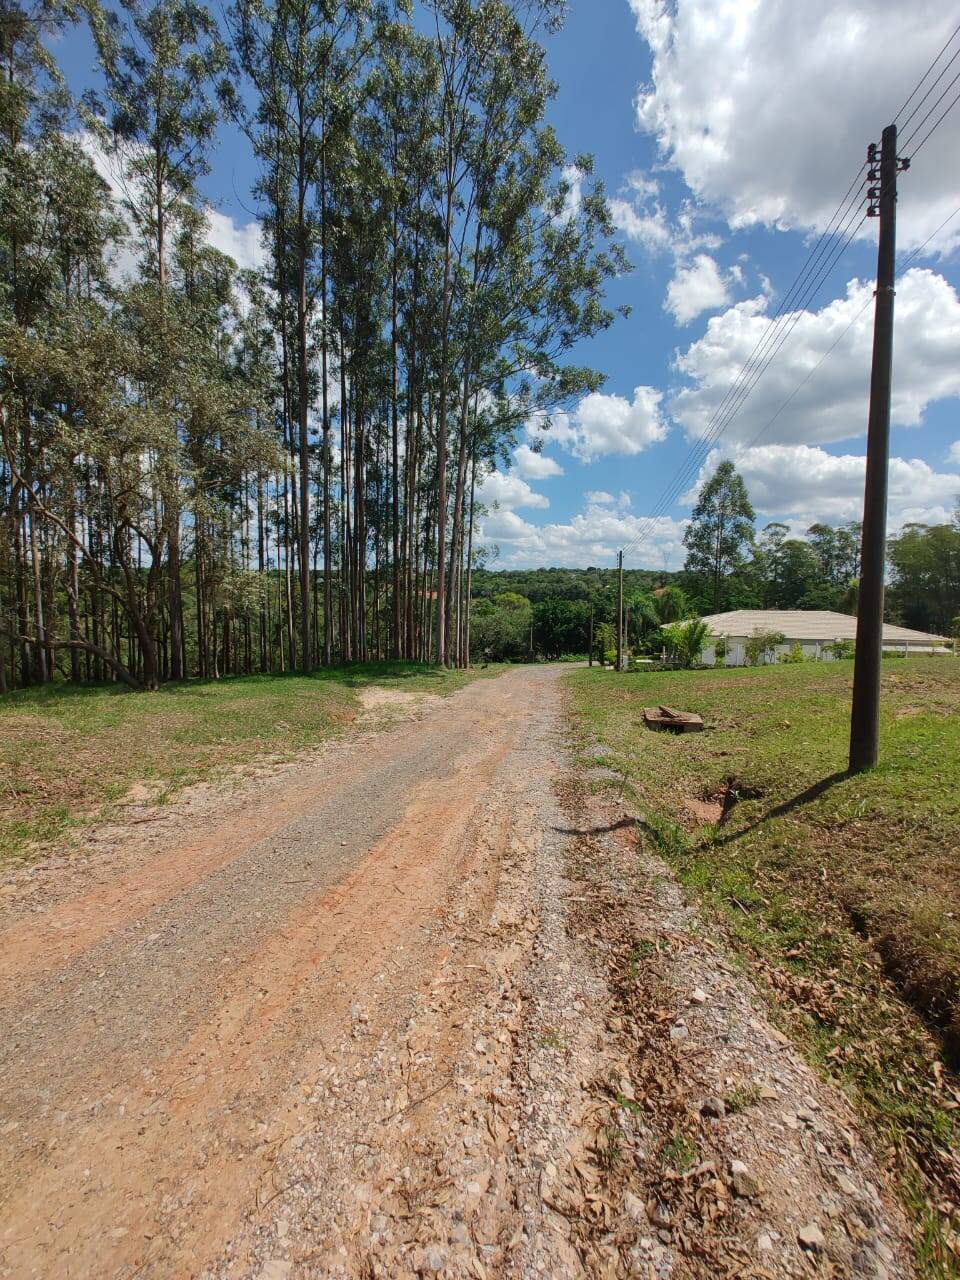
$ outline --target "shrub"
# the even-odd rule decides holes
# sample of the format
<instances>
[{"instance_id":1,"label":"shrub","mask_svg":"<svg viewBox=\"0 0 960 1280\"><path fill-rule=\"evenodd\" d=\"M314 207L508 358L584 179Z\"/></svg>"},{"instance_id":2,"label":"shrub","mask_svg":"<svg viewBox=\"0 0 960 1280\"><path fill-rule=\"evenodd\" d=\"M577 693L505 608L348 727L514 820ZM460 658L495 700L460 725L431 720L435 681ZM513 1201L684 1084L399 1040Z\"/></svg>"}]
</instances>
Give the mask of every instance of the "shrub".
<instances>
[{"instance_id":1,"label":"shrub","mask_svg":"<svg viewBox=\"0 0 960 1280\"><path fill-rule=\"evenodd\" d=\"M715 665L722 667L725 665L725 661L730 651L730 646L728 638L722 634L716 641L714 646L715 658Z\"/></svg>"},{"instance_id":2,"label":"shrub","mask_svg":"<svg viewBox=\"0 0 960 1280\"><path fill-rule=\"evenodd\" d=\"M596 625L594 635L594 643L601 660L615 665L616 657L616 632L612 624L605 622Z\"/></svg>"},{"instance_id":3,"label":"shrub","mask_svg":"<svg viewBox=\"0 0 960 1280\"><path fill-rule=\"evenodd\" d=\"M827 646L827 651L834 659L852 659L855 655L855 645L854 641L847 639L835 639L832 643Z\"/></svg>"},{"instance_id":4,"label":"shrub","mask_svg":"<svg viewBox=\"0 0 960 1280\"><path fill-rule=\"evenodd\" d=\"M799 641L794 643L790 650L780 654L779 659L781 663L795 664L796 663L802 663L807 660L802 647Z\"/></svg>"},{"instance_id":5,"label":"shrub","mask_svg":"<svg viewBox=\"0 0 960 1280\"><path fill-rule=\"evenodd\" d=\"M756 666L772 659L777 646L785 643L786 637L782 632L768 631L757 627L745 643L745 661L747 666Z\"/></svg>"},{"instance_id":6,"label":"shrub","mask_svg":"<svg viewBox=\"0 0 960 1280\"><path fill-rule=\"evenodd\" d=\"M686 669L698 663L709 635L708 624L700 619L689 619L681 622L676 622L663 627L661 633L669 657Z\"/></svg>"},{"instance_id":7,"label":"shrub","mask_svg":"<svg viewBox=\"0 0 960 1280\"><path fill-rule=\"evenodd\" d=\"M532 615L528 602L513 593L504 593L493 600L481 599L472 602L470 645L472 660L500 661L525 660L529 657L529 638Z\"/></svg>"}]
</instances>

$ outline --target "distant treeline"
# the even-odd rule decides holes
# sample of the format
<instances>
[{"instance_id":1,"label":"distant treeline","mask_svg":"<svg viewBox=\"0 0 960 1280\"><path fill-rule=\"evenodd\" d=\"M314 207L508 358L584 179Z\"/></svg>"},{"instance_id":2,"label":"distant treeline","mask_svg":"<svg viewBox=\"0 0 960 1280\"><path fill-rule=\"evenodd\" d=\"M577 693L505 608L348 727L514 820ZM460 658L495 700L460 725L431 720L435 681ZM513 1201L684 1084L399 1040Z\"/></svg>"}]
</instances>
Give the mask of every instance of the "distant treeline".
<instances>
[{"instance_id":1,"label":"distant treeline","mask_svg":"<svg viewBox=\"0 0 960 1280\"><path fill-rule=\"evenodd\" d=\"M657 653L672 643L669 629L685 620L735 609L829 610L853 615L857 611L861 530L858 523L810 525L799 537L785 523L773 521L756 530L756 517L743 479L728 460L703 485L684 536L687 554L683 569L675 572L628 568L623 574L624 642L632 651ZM592 640L596 657L613 657L618 616L618 576L615 568L474 570L471 617L471 655L476 657L523 660L586 654ZM885 615L888 621L947 636L960 634L960 506L950 524L932 525L909 524L888 541L888 568Z\"/></svg>"},{"instance_id":2,"label":"distant treeline","mask_svg":"<svg viewBox=\"0 0 960 1280\"><path fill-rule=\"evenodd\" d=\"M490 570L475 568L473 578L473 599L491 599L506 592L515 593L524 597L533 605L551 599L592 602L599 594L616 587L617 570L609 568L556 568ZM682 574L641 569L624 570L624 593L649 592L659 587L678 583Z\"/></svg>"}]
</instances>

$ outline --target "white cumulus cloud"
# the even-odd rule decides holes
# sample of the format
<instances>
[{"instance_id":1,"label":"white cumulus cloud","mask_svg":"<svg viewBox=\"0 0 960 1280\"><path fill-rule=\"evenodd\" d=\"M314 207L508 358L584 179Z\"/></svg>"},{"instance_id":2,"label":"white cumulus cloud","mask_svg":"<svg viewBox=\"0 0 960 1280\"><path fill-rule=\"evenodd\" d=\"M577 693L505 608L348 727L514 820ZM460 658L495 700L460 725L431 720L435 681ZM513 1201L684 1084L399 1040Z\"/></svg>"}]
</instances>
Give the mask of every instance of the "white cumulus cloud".
<instances>
[{"instance_id":1,"label":"white cumulus cloud","mask_svg":"<svg viewBox=\"0 0 960 1280\"><path fill-rule=\"evenodd\" d=\"M815 445L762 445L753 448L713 451L702 468L696 486L683 500L692 503L697 489L712 474L723 455L731 457L743 477L755 509L763 515L787 518L794 527L805 528L817 521L835 524L862 518L865 462L864 455L834 455ZM888 527L892 532L911 522L934 524L947 522L960 489L960 474L937 472L924 460L893 457L890 461L889 478Z\"/></svg>"},{"instance_id":2,"label":"white cumulus cloud","mask_svg":"<svg viewBox=\"0 0 960 1280\"><path fill-rule=\"evenodd\" d=\"M712 254L722 246L722 240L715 232L703 229L704 210L689 200L684 200L675 216L669 216L661 200L659 182L639 172L629 174L620 195L608 202L612 222L622 233L652 255L671 254L676 267L664 302L664 309L672 315L678 324L686 324L705 311L718 309L730 302L732 285L742 283L742 269L737 265L725 273Z\"/></svg>"},{"instance_id":3,"label":"white cumulus cloud","mask_svg":"<svg viewBox=\"0 0 960 1280\"><path fill-rule=\"evenodd\" d=\"M678 263L673 277L668 286L664 307L681 324L686 324L705 311L714 311L728 304L730 300L728 282L714 258L701 252L689 263Z\"/></svg>"},{"instance_id":4,"label":"white cumulus cloud","mask_svg":"<svg viewBox=\"0 0 960 1280\"><path fill-rule=\"evenodd\" d=\"M679 169L693 193L722 210L733 227L761 223L783 228L824 229L864 157L867 143L876 140L957 24L955 6L936 0L802 0L629 0L639 31L652 52L651 82L641 87L636 101L638 126L656 136L663 157ZM919 245L960 203L960 110L947 117L902 182L899 241L905 246ZM953 69L901 133L901 151L910 154L910 134L953 75ZM960 230L955 223L943 236L956 242ZM862 234L874 234L868 222Z\"/></svg>"},{"instance_id":5,"label":"white cumulus cloud","mask_svg":"<svg viewBox=\"0 0 960 1280\"><path fill-rule=\"evenodd\" d=\"M207 240L210 245L229 256L243 269L261 268L266 260L266 255L262 240L262 225L254 220L240 225L230 216L208 206L205 210L208 225Z\"/></svg>"},{"instance_id":6,"label":"white cumulus cloud","mask_svg":"<svg viewBox=\"0 0 960 1280\"><path fill-rule=\"evenodd\" d=\"M596 392L586 395L571 414L561 413L554 416L546 437L561 446L582 462L588 462L605 455L636 455L655 443L664 440L669 430L660 407L664 393L650 386L635 387L632 401L621 395ZM535 437L543 431L544 423L538 420L528 425L528 432Z\"/></svg>"},{"instance_id":7,"label":"white cumulus cloud","mask_svg":"<svg viewBox=\"0 0 960 1280\"><path fill-rule=\"evenodd\" d=\"M674 240L674 233L663 205L657 204L650 208L640 201L625 199L622 195L609 199L608 205L612 221L623 234L652 253L670 249Z\"/></svg>"},{"instance_id":8,"label":"white cumulus cloud","mask_svg":"<svg viewBox=\"0 0 960 1280\"><path fill-rule=\"evenodd\" d=\"M255 220L242 224L235 222L232 217L210 206L205 206L203 210L207 224L206 241L214 248L230 256L240 269L253 269L262 266L266 259L262 241L262 225ZM104 151L94 134L86 132L78 137L101 177L105 180L118 207L123 212L128 193L118 161ZM115 247L114 268L119 276L134 275L137 270L137 254L129 241Z\"/></svg>"},{"instance_id":9,"label":"white cumulus cloud","mask_svg":"<svg viewBox=\"0 0 960 1280\"><path fill-rule=\"evenodd\" d=\"M648 525L646 519L604 501L591 501L588 494L586 508L567 522L536 525L523 519L513 511L495 511L484 517L480 524L479 541L488 546L496 546L499 553L495 564L504 567L566 566L570 567L613 566L617 550ZM687 520L662 517L653 522L649 536L629 567L676 568L682 565L685 554L682 541ZM608 494L602 494L603 499L613 498Z\"/></svg>"},{"instance_id":10,"label":"white cumulus cloud","mask_svg":"<svg viewBox=\"0 0 960 1280\"><path fill-rule=\"evenodd\" d=\"M538 452L525 443L521 443L514 451L513 459L516 470L523 476L530 479L542 479L563 475L563 468L555 460L542 452Z\"/></svg>"},{"instance_id":11,"label":"white cumulus cloud","mask_svg":"<svg viewBox=\"0 0 960 1280\"><path fill-rule=\"evenodd\" d=\"M865 434L871 357L873 283L853 280L844 295L818 310L793 314L794 325L775 358L728 425L724 438L738 443L750 442L763 430L763 443L832 442ZM960 297L942 276L927 269L913 267L897 283L892 406L892 421L901 426L919 426L928 404L960 394ZM767 299L759 298L738 304L710 320L705 334L677 359L677 369L692 383L675 394L670 405L671 414L693 436L700 436L736 381L739 372L773 321L766 314Z\"/></svg>"},{"instance_id":12,"label":"white cumulus cloud","mask_svg":"<svg viewBox=\"0 0 960 1280\"><path fill-rule=\"evenodd\" d=\"M524 479L511 473L493 471L484 477L477 490L477 499L488 506L496 505L505 511L511 511L517 508L549 508L549 501L545 496L534 491Z\"/></svg>"},{"instance_id":13,"label":"white cumulus cloud","mask_svg":"<svg viewBox=\"0 0 960 1280\"><path fill-rule=\"evenodd\" d=\"M564 197L562 209L557 220L562 223L566 223L578 216L582 205L584 173L574 165L568 165L562 171L562 178L567 187Z\"/></svg>"}]
</instances>

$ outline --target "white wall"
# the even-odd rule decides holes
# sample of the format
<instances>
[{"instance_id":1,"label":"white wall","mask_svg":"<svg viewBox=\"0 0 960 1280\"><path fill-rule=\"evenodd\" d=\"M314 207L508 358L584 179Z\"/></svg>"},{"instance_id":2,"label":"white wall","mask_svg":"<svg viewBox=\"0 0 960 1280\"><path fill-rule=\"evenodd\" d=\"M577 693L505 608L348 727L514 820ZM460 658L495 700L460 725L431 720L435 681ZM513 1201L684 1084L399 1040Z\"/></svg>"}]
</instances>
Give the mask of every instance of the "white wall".
<instances>
[{"instance_id":1,"label":"white wall","mask_svg":"<svg viewBox=\"0 0 960 1280\"><path fill-rule=\"evenodd\" d=\"M883 645L884 652L891 652L909 655L948 654L948 650L933 646L905 644L896 642ZM725 666L745 666L745 646L747 637L727 636L727 654L724 661ZM805 658L810 660L835 661L834 655L830 651L831 641L800 641ZM781 654L790 652L796 642L790 641L776 647L775 653L767 659L765 664L777 663ZM716 665L716 653L715 644L704 648L701 661L706 665Z\"/></svg>"}]
</instances>

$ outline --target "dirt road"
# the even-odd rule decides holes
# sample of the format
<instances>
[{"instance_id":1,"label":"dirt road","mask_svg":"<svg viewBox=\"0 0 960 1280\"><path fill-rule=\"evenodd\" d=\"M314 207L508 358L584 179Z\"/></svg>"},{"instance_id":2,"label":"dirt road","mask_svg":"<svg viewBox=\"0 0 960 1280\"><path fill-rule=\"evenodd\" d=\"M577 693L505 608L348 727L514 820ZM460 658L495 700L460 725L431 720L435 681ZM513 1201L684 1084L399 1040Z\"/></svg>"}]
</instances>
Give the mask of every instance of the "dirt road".
<instances>
[{"instance_id":1,"label":"dirt road","mask_svg":"<svg viewBox=\"0 0 960 1280\"><path fill-rule=\"evenodd\" d=\"M0 1276L87 1277L509 1275L802 1275L814 1270L881 1277L911 1274L902 1220L844 1102L812 1075L763 1019L755 996L708 941L662 865L638 855L629 817L570 775L559 668L531 668L473 684L449 699L283 769L266 768L234 789L206 792L103 833L85 859L53 860L9 881L0 900ZM734 1114L721 1099L749 1084L751 1113Z\"/></svg>"}]
</instances>

